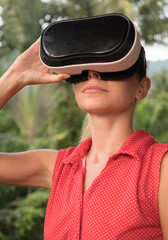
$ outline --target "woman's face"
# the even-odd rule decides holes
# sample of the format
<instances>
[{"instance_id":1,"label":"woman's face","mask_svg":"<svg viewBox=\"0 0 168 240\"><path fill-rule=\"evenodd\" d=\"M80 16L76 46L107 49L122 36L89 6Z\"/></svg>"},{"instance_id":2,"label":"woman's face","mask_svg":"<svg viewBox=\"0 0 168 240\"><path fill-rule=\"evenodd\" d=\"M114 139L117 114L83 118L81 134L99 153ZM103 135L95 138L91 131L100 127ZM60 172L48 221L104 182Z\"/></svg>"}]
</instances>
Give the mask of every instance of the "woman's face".
<instances>
[{"instance_id":1,"label":"woman's face","mask_svg":"<svg viewBox=\"0 0 168 240\"><path fill-rule=\"evenodd\" d=\"M101 80L99 73L94 71L89 71L88 80L83 82L78 83L73 85L76 99L78 104L80 108L86 112L94 114L109 114L120 113L127 110L131 108L133 109L138 98L140 90L143 90L140 86L140 82L135 74L127 79L114 81L107 81Z\"/></svg>"}]
</instances>

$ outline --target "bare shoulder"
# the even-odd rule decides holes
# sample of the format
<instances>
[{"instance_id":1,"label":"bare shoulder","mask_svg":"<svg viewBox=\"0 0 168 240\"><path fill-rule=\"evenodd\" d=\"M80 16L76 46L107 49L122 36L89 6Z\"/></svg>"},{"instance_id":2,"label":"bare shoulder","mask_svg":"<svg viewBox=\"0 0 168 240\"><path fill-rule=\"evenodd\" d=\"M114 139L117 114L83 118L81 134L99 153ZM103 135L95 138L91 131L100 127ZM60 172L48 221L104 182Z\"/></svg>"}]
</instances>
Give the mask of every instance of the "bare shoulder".
<instances>
[{"instance_id":1,"label":"bare shoulder","mask_svg":"<svg viewBox=\"0 0 168 240\"><path fill-rule=\"evenodd\" d=\"M168 239L168 152L166 152L163 157L162 160L160 170L160 181L158 195L158 200L159 210L161 226L162 229L163 239Z\"/></svg>"}]
</instances>

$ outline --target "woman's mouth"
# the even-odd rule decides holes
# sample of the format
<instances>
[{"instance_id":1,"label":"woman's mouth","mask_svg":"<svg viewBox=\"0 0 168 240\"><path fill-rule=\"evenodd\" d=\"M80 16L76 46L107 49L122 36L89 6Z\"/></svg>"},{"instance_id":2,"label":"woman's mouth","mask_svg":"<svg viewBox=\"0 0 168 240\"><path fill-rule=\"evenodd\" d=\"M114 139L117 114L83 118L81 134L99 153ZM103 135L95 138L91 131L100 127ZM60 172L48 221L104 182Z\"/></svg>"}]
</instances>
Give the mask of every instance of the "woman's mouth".
<instances>
[{"instance_id":1,"label":"woman's mouth","mask_svg":"<svg viewBox=\"0 0 168 240\"><path fill-rule=\"evenodd\" d=\"M86 93L93 93L102 92L106 92L108 91L98 86L88 86L84 88L83 93L85 92Z\"/></svg>"}]
</instances>

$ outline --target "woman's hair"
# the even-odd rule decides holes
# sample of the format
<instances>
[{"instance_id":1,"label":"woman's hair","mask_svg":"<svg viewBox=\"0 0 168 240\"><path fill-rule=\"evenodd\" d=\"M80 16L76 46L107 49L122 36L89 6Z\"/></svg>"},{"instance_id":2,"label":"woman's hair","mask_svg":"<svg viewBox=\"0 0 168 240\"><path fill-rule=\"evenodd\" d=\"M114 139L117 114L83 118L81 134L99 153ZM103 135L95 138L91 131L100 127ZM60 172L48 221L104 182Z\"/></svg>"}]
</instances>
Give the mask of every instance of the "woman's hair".
<instances>
[{"instance_id":1,"label":"woman's hair","mask_svg":"<svg viewBox=\"0 0 168 240\"><path fill-rule=\"evenodd\" d=\"M138 63L138 67L136 73L139 77L141 81L144 77L146 77L147 64L146 60L145 51L143 47L141 47L140 56L139 54Z\"/></svg>"},{"instance_id":2,"label":"woman's hair","mask_svg":"<svg viewBox=\"0 0 168 240\"><path fill-rule=\"evenodd\" d=\"M141 47L141 51L137 62L138 62L138 67L135 73L133 74L136 74L138 77L140 82L144 77L146 77L147 64L145 55L145 51L143 47ZM90 128L89 119L88 112L85 116L83 123L81 132L80 141L81 142L88 138L89 137L91 137L91 133Z\"/></svg>"},{"instance_id":3,"label":"woman's hair","mask_svg":"<svg viewBox=\"0 0 168 240\"><path fill-rule=\"evenodd\" d=\"M89 119L88 112L85 116L82 127L81 132L80 138L80 142L81 142L88 138L89 137L91 137L91 133L90 128Z\"/></svg>"}]
</instances>

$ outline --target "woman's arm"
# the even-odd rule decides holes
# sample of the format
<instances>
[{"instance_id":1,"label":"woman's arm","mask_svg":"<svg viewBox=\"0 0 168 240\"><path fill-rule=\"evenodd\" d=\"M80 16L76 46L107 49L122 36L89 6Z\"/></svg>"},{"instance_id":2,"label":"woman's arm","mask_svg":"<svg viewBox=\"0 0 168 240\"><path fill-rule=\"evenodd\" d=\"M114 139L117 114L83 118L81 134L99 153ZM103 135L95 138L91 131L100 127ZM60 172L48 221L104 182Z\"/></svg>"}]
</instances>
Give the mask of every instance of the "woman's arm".
<instances>
[{"instance_id":1,"label":"woman's arm","mask_svg":"<svg viewBox=\"0 0 168 240\"><path fill-rule=\"evenodd\" d=\"M29 186L36 186L50 188L51 186L53 169L57 154L57 151L47 150L35 150L37 151L32 151L20 153L0 153L0 183L5 184L9 184ZM10 98L27 85L42 84L62 81L70 76L66 74L53 75L50 69L49 69L42 64L39 55L40 39L38 39L31 47L17 58L14 63L4 75L0 79L0 110L7 103Z\"/></svg>"},{"instance_id":2,"label":"woman's arm","mask_svg":"<svg viewBox=\"0 0 168 240\"><path fill-rule=\"evenodd\" d=\"M160 174L160 180L158 196L158 200L159 210L161 226L162 230L163 238L164 240L168 240L168 151L164 156L161 163Z\"/></svg>"},{"instance_id":3,"label":"woman's arm","mask_svg":"<svg viewBox=\"0 0 168 240\"><path fill-rule=\"evenodd\" d=\"M6 104L9 99L24 87L27 85L39 84L43 84L63 81L64 80L69 77L71 77L67 74L52 74L52 71L43 65L41 62L39 55L40 39L38 39L31 47L17 58L14 63L8 70L0 79L0 110Z\"/></svg>"},{"instance_id":4,"label":"woman's arm","mask_svg":"<svg viewBox=\"0 0 168 240\"><path fill-rule=\"evenodd\" d=\"M44 149L46 150L38 150L16 153L0 153L0 183L2 184L6 184L22 186L29 186L38 187L51 188L52 180L52 175L56 159L58 152L54 150L48 150Z\"/></svg>"}]
</instances>

